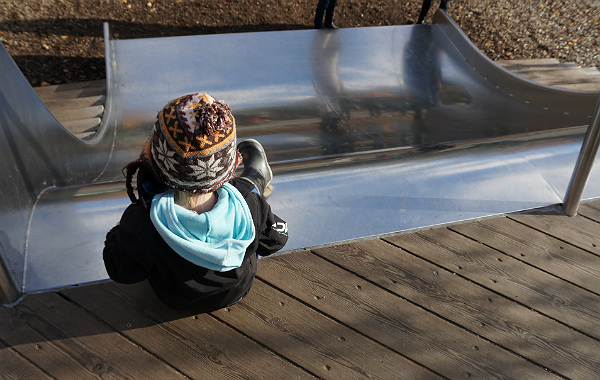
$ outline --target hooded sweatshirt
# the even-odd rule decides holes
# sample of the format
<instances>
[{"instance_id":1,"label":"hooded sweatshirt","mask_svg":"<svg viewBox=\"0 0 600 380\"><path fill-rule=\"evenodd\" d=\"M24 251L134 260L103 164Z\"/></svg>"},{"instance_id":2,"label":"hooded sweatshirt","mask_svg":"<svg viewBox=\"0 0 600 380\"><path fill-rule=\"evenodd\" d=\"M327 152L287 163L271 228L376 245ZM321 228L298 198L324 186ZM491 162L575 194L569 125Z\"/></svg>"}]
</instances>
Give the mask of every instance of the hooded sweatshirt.
<instances>
[{"instance_id":1,"label":"hooded sweatshirt","mask_svg":"<svg viewBox=\"0 0 600 380\"><path fill-rule=\"evenodd\" d=\"M267 256L282 248L287 241L287 226L284 221L272 212L268 203L259 195L253 192L253 185L243 179L235 178L224 185L223 193L219 194L219 202L210 212L199 215L171 203L168 194L149 195L128 206L121 218L120 222L107 233L103 255L106 270L112 280L120 283L131 284L147 280L158 297L169 306L179 309L187 309L197 313L213 311L236 302L248 293L256 273L257 255ZM243 224L250 222L253 226L253 233L248 232L252 228L242 229ZM204 227L191 226L192 221L200 221ZM230 218L228 222L218 219L218 215ZM241 217L232 214L234 209L239 210ZM236 228L226 229L227 223L232 223ZM221 243L217 240L222 237L229 243ZM242 248L251 240L244 253ZM248 208L252 217L248 220L247 213ZM229 185L239 192L234 194ZM156 197L155 206L149 206ZM213 270L206 266L211 266L221 270ZM157 219L157 226L151 219ZM183 244L174 244L177 240ZM241 258L242 262L235 268ZM240 203L239 194L243 197Z\"/></svg>"},{"instance_id":2,"label":"hooded sweatshirt","mask_svg":"<svg viewBox=\"0 0 600 380\"><path fill-rule=\"evenodd\" d=\"M226 183L217 190L218 199L213 209L207 212L200 214L175 204L173 189L153 197L150 213L151 220L158 232L169 246L178 254L192 263L213 270L222 272L238 268L242 263L247 248L255 238L255 231L251 214L247 204L238 190L230 184Z\"/></svg>"}]
</instances>

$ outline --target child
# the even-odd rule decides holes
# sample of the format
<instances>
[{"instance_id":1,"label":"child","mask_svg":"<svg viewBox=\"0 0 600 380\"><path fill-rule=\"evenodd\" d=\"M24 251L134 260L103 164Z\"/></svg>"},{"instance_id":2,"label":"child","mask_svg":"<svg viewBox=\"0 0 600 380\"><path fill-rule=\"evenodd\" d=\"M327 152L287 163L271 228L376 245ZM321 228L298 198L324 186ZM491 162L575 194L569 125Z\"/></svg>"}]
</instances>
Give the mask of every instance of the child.
<instances>
[{"instance_id":1,"label":"child","mask_svg":"<svg viewBox=\"0 0 600 380\"><path fill-rule=\"evenodd\" d=\"M257 255L267 256L282 248L287 241L287 224L271 212L270 206L262 197L272 178L263 148L256 140L245 140L236 147L236 131L235 120L228 106L208 95L196 93L178 98L167 104L159 113L151 134L140 157L125 167L126 187L132 203L125 211L119 223L108 232L103 253L106 269L111 279L121 283L136 283L147 279L159 298L169 306L179 309L189 309L199 313L220 309L241 300L249 291L256 272ZM135 197L131 182L136 170L139 200ZM244 170L240 177L233 178L240 159L244 162Z\"/></svg>"}]
</instances>

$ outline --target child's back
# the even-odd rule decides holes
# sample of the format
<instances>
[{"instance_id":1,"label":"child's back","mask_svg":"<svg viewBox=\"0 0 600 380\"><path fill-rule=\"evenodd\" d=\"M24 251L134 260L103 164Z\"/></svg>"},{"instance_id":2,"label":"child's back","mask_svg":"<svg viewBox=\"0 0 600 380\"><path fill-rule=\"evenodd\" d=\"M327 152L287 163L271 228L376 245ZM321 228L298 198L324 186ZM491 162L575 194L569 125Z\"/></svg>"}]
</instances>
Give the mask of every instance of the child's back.
<instances>
[{"instance_id":1,"label":"child's back","mask_svg":"<svg viewBox=\"0 0 600 380\"><path fill-rule=\"evenodd\" d=\"M125 211L119 224L108 233L103 254L107 271L113 280L124 283L135 283L147 279L158 296L167 304L176 308L190 308L197 312L206 312L224 307L238 301L248 293L256 271L257 255L266 256L282 248L287 240L287 224L271 212L270 207L261 195L272 178L264 152L257 141L246 141L239 144L244 156L245 169L240 178L232 178L242 155L236 150L235 121L226 105L205 94L191 94L168 103L159 114L152 133L140 157L125 168L128 192L133 202ZM139 199L135 198L131 184L133 175L139 170L137 178Z\"/></svg>"}]
</instances>

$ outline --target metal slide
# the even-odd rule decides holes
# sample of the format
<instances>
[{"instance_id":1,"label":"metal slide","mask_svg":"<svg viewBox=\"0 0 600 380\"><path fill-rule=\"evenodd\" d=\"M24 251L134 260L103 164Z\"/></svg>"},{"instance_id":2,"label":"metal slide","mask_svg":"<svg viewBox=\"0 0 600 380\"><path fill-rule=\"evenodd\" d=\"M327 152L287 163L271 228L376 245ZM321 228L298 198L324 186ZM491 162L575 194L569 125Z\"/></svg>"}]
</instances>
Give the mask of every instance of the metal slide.
<instances>
[{"instance_id":1,"label":"metal slide","mask_svg":"<svg viewBox=\"0 0 600 380\"><path fill-rule=\"evenodd\" d=\"M551 205L561 203L599 94L556 89L524 80L499 67L480 52L442 10L436 13L434 25L420 25L174 37L113 41L106 26L107 101L101 129L93 139L85 142L74 137L53 117L4 50L0 48L0 166L2 173L0 185L0 296L4 305L16 302L22 295L107 279L101 255L105 234L118 220L129 201L124 191L123 166L138 156L160 108L174 97L193 92L206 92L228 103L236 116L239 139L252 137L264 144L275 175L270 203L275 211L289 223L290 237L286 252L290 250ZM600 172L593 170L583 198L600 197Z\"/></svg>"}]
</instances>

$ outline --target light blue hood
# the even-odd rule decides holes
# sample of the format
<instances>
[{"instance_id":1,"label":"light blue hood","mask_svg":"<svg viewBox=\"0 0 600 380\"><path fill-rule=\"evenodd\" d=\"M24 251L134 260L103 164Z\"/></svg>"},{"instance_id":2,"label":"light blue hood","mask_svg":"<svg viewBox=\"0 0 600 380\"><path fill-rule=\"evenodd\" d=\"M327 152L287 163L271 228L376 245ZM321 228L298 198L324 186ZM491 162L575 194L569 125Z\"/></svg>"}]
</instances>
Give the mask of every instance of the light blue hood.
<instances>
[{"instance_id":1,"label":"light blue hood","mask_svg":"<svg viewBox=\"0 0 600 380\"><path fill-rule=\"evenodd\" d=\"M192 263L209 269L222 272L237 268L241 265L247 248L255 238L255 229L250 211L240 192L227 182L217 190L218 201L211 211L199 214L178 205L174 203L174 191L170 190L155 196L152 201L150 214L152 222L159 233L170 247L181 256Z\"/></svg>"}]
</instances>

